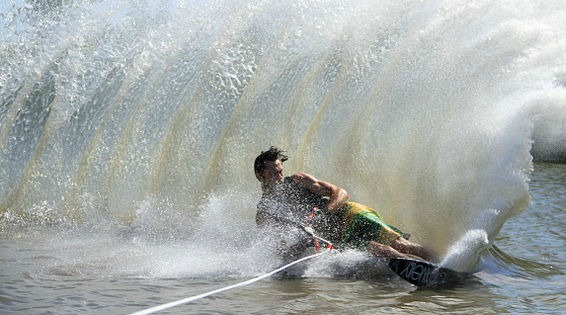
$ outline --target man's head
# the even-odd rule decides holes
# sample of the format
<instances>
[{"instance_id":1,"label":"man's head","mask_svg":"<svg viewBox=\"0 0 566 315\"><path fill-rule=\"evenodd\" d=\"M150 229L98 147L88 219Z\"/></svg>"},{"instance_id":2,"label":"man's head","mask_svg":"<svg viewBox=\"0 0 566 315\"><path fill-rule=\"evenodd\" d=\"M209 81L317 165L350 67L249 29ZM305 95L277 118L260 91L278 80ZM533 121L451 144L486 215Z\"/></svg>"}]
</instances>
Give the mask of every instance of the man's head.
<instances>
[{"instance_id":1,"label":"man's head","mask_svg":"<svg viewBox=\"0 0 566 315\"><path fill-rule=\"evenodd\" d=\"M272 146L266 151L262 151L261 154L256 157L254 164L254 169L256 177L263 185L271 185L277 183L282 183L284 179L283 174L283 168L282 163L286 161L288 157L282 153L285 152L276 147Z\"/></svg>"}]
</instances>

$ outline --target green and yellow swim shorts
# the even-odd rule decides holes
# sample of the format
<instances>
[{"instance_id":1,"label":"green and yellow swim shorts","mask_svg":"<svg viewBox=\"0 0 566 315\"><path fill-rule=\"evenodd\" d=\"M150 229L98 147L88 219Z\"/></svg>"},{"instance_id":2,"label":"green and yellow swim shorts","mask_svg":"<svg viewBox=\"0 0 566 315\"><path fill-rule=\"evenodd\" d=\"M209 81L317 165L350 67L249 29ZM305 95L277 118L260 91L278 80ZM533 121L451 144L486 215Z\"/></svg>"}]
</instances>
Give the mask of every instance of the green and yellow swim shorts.
<instances>
[{"instance_id":1,"label":"green and yellow swim shorts","mask_svg":"<svg viewBox=\"0 0 566 315\"><path fill-rule=\"evenodd\" d=\"M343 246L364 247L371 241L375 241L385 245L390 245L401 236L405 235L402 231L395 227L384 222L376 211L364 205L354 202L346 202L344 209L345 219L344 230L340 242Z\"/></svg>"}]
</instances>

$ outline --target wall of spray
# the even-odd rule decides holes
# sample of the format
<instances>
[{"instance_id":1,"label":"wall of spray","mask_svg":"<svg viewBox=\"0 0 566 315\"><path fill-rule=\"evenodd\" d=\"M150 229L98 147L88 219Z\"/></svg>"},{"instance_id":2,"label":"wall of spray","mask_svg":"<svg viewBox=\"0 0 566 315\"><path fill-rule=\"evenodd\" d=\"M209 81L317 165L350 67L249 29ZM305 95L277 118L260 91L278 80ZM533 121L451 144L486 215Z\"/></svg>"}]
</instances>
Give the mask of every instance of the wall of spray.
<instances>
[{"instance_id":1,"label":"wall of spray","mask_svg":"<svg viewBox=\"0 0 566 315\"><path fill-rule=\"evenodd\" d=\"M408 1L253 1L150 1L133 4L128 1L74 1L46 4L16 0L2 8L0 65L0 209L6 222L91 222L107 216L127 224L151 217L151 223L197 229L204 223L196 219L219 207L228 219L252 223L259 189L251 167L256 154L274 144L287 150L292 160L286 163L288 172L302 170L346 188L354 199L378 209L387 220L411 232L417 240L442 251L468 231L481 229L492 239L508 218L522 209L528 201L528 175L531 168L531 147L541 161L566 151L564 61L566 53L564 10L558 0L536 5L530 1L443 1L431 3ZM147 215L147 202L157 209Z\"/></svg>"}]
</instances>

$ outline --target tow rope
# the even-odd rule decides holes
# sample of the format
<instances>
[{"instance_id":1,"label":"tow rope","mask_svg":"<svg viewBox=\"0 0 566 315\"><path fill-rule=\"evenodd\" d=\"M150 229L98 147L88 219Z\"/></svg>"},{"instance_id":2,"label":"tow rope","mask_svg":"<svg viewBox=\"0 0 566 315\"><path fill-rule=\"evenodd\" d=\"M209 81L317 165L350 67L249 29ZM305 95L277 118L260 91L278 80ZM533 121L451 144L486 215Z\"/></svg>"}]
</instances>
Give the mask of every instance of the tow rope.
<instances>
[{"instance_id":1,"label":"tow rope","mask_svg":"<svg viewBox=\"0 0 566 315\"><path fill-rule=\"evenodd\" d=\"M326 254L332 250L332 244L328 241L316 236L311 228L306 226L301 226L304 230L312 236L314 241L316 239L315 248L318 241L326 243L326 250L321 252L319 247L317 249L317 253L312 255L301 258L267 273L251 279L232 285L194 296L163 304L150 308L129 314L132 315L143 315L155 313L161 311L177 306L195 301L209 296L218 293L239 287L242 287L257 282L273 275L301 262Z\"/></svg>"}]
</instances>

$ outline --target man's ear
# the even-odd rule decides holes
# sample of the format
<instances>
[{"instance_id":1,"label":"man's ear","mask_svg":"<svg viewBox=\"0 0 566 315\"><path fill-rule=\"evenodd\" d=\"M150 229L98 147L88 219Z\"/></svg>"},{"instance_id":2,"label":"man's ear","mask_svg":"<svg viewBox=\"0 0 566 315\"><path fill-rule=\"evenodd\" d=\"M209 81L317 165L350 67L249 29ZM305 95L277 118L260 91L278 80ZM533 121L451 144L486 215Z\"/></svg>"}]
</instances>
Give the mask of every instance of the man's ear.
<instances>
[{"instance_id":1,"label":"man's ear","mask_svg":"<svg viewBox=\"0 0 566 315\"><path fill-rule=\"evenodd\" d=\"M263 178L262 174L258 173L260 172L255 172L255 175L258 180L261 181L263 180Z\"/></svg>"}]
</instances>

